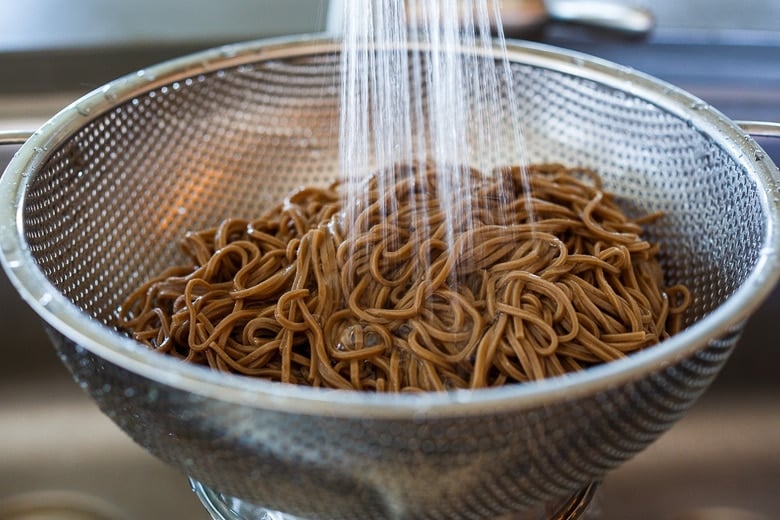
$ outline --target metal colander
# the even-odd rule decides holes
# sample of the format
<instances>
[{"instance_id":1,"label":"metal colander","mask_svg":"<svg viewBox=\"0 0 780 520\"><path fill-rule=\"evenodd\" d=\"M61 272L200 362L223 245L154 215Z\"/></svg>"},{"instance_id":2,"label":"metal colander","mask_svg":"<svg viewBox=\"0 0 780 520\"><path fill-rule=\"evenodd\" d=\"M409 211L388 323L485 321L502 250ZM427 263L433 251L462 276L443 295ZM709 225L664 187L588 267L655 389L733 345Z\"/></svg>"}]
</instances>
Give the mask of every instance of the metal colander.
<instances>
[{"instance_id":1,"label":"metal colander","mask_svg":"<svg viewBox=\"0 0 780 520\"><path fill-rule=\"evenodd\" d=\"M98 404L129 436L158 457L222 494L310 518L475 518L495 516L572 495L647 446L673 424L709 385L728 357L749 314L771 290L779 277L780 175L751 138L716 111L678 89L613 64L545 46L510 44L508 52L531 162L554 161L596 168L628 212L664 211L668 216L649 230L650 238L661 242L667 283L687 283L695 297L683 332L664 343L622 360L561 378L494 389L418 395L379 395L298 387L220 374L149 351L112 329L118 303L143 280L179 258L177 242L185 230L207 227L228 216L253 216L297 185L328 183L338 176L339 43L309 37L233 45L166 63L115 81L75 102L42 127L21 149L0 181L0 227L3 264L20 293L43 318L61 358Z\"/></svg>"}]
</instances>

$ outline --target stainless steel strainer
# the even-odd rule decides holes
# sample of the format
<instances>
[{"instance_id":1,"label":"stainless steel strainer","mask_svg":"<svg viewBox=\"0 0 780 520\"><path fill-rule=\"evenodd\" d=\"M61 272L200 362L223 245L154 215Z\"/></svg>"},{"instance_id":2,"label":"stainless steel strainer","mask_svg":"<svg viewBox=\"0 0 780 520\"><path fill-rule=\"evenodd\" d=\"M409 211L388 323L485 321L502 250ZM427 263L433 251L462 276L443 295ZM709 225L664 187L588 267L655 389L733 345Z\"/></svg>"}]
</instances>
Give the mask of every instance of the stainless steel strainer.
<instances>
[{"instance_id":1,"label":"stainless steel strainer","mask_svg":"<svg viewBox=\"0 0 780 520\"><path fill-rule=\"evenodd\" d=\"M310 518L475 518L495 516L574 494L647 446L673 424L709 385L728 357L748 316L776 284L780 270L780 174L752 139L715 110L678 89L614 64L545 46L511 43L508 52L531 160L578 164L596 168L629 212L666 211L667 217L649 233L663 245L663 262L669 283L686 282L696 296L684 331L664 343L623 360L561 378L488 390L400 396L319 390L219 374L148 351L112 329L116 308L131 289L178 257L177 241L185 230L207 226L227 216L253 215L297 185L330 182L338 173L339 43L311 37L232 45L153 67L104 86L68 107L37 131L20 150L0 181L0 233L3 265L22 296L42 316L61 358L103 411L140 445L188 475L226 495Z\"/></svg>"}]
</instances>

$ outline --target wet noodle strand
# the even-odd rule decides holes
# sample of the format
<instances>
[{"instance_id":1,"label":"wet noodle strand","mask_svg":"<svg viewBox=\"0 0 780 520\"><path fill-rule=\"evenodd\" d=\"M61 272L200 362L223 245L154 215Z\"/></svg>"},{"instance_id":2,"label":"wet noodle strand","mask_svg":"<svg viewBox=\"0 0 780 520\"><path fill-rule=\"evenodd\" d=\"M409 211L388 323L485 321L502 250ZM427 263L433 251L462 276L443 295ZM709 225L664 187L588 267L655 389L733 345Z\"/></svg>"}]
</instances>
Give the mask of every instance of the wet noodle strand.
<instances>
[{"instance_id":1,"label":"wet noodle strand","mask_svg":"<svg viewBox=\"0 0 780 520\"><path fill-rule=\"evenodd\" d=\"M436 172L413 166L398 166L400 175L376 175L365 181L369 203L351 223L343 218L340 186L301 189L255 220L227 219L216 228L187 234L181 244L190 264L170 268L132 292L119 310L118 325L150 348L223 371L291 383L335 388L398 392L487 387L551 377L617 359L658 342L678 331L691 296L683 285L664 288L657 247L642 238L639 222L630 220L601 188L598 176L592 171L549 164L530 166L530 194L523 193L520 168L504 168L487 177L471 169L459 169L474 193L462 193L456 200L468 200L470 214L457 222L449 222L438 206ZM378 186L386 178L404 179L389 186ZM515 187L509 197L503 192L508 184ZM658 218L658 214L642 218L643 223ZM392 196L392 206L379 199ZM446 235L454 230L452 246Z\"/></svg>"}]
</instances>

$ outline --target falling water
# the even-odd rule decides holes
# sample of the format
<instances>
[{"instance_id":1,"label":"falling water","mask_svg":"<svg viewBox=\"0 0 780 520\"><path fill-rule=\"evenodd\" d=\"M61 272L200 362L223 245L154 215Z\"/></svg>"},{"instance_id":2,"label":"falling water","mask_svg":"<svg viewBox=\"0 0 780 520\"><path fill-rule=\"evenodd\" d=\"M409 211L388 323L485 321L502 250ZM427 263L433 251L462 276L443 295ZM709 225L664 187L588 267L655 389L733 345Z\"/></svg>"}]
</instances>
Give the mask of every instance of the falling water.
<instances>
[{"instance_id":1,"label":"falling water","mask_svg":"<svg viewBox=\"0 0 780 520\"><path fill-rule=\"evenodd\" d=\"M475 168L489 176L497 166L524 165L526 158L519 111L512 93L512 76L500 23L499 0L344 0L344 38L342 58L341 164L349 188L346 200L346 222L354 222L356 216L368 203L364 180L369 175L379 172L383 179L379 186L392 186L410 170L391 166L415 164L436 172L440 207L446 214L447 239L452 250L456 223L468 222L471 214L474 178L461 174L466 167ZM425 208L413 208L419 215L420 233L427 233ZM383 214L392 214L392 197L384 197ZM501 186L499 190L509 194L513 186ZM510 182L499 174L497 182ZM498 37L493 38L492 28L497 29Z\"/></svg>"}]
</instances>

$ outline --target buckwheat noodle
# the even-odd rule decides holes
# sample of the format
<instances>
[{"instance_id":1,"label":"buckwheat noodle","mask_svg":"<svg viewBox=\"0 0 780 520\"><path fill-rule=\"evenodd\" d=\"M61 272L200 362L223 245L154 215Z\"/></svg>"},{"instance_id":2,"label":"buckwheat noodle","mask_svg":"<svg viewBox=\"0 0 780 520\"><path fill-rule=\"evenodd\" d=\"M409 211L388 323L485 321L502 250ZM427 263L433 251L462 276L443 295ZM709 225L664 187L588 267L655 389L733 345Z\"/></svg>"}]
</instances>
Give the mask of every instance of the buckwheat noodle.
<instances>
[{"instance_id":1,"label":"buckwheat noodle","mask_svg":"<svg viewBox=\"0 0 780 520\"><path fill-rule=\"evenodd\" d=\"M681 315L690 303L690 292L682 285L664 288L657 246L641 238L642 226L660 215L630 220L602 187L596 172L554 164L530 165L530 198L523 193L519 167L503 168L490 177L465 167L461 172L480 180L476 192L467 194L471 214L452 224L437 204L435 172L414 165L396 166L412 175L396 175L392 185L376 174L368 182L369 203L354 222L344 222L339 186L300 189L255 220L227 219L212 229L187 233L181 245L190 263L171 268L134 290L119 309L118 325L149 348L224 371L290 383L345 389L402 392L486 387L543 379L618 359L660 341L681 329ZM509 196L502 191L507 184L515 187ZM447 229L455 230L450 242Z\"/></svg>"}]
</instances>

